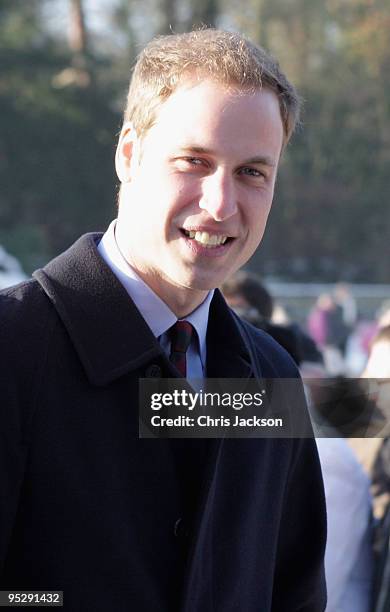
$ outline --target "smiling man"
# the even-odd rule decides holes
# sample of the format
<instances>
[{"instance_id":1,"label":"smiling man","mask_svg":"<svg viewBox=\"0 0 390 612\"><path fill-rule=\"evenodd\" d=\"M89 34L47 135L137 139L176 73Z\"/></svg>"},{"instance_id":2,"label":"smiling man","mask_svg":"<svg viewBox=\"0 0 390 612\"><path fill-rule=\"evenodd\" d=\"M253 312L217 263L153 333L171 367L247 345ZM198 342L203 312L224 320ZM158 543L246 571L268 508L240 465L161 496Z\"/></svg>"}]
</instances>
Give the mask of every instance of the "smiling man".
<instances>
[{"instance_id":1,"label":"smiling man","mask_svg":"<svg viewBox=\"0 0 390 612\"><path fill-rule=\"evenodd\" d=\"M299 376L291 359L268 335L236 319L216 288L251 257L263 236L272 201L279 160L297 121L299 102L295 91L268 53L236 34L210 29L153 40L141 54L134 69L115 161L120 187L118 217L103 236L90 233L34 275L33 279L1 293L1 353L8 356L3 368L0 445L0 585L1 589L63 590L65 610L136 612L322 612L326 606L323 566L325 539L325 514L322 479L313 439L139 439L138 434L138 382L140 378L293 378Z\"/></svg>"},{"instance_id":2,"label":"smiling man","mask_svg":"<svg viewBox=\"0 0 390 612\"><path fill-rule=\"evenodd\" d=\"M272 200L278 164L284 139L283 127L277 95L267 88L240 90L237 85L221 83L189 72L158 111L155 122L141 140L136 127L129 121L123 126L117 153L117 172L122 184L116 235L118 245L123 255L143 279L179 317L186 316L205 300L207 291L219 285L233 272L247 261L256 249L263 235Z\"/></svg>"}]
</instances>

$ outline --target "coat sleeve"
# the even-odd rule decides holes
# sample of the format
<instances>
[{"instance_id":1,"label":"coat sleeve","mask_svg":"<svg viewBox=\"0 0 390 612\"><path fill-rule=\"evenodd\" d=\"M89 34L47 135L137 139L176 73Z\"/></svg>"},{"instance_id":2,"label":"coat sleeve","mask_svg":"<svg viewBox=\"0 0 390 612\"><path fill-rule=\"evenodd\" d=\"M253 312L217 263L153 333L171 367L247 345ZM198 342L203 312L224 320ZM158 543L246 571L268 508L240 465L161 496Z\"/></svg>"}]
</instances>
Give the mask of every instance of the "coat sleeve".
<instances>
[{"instance_id":1,"label":"coat sleeve","mask_svg":"<svg viewBox=\"0 0 390 612\"><path fill-rule=\"evenodd\" d=\"M8 383L8 392L4 393L3 385L1 381L0 435L0 488L1 492L0 501L0 587L2 583L2 572L17 512L19 499L23 480L23 476L26 457L26 448L23 444L20 425L16 416L12 384Z\"/></svg>"},{"instance_id":2,"label":"coat sleeve","mask_svg":"<svg viewBox=\"0 0 390 612\"><path fill-rule=\"evenodd\" d=\"M324 563L324 558L326 539L326 520L325 501L322 477L315 439L294 439L290 472L286 487L277 552L277 563L273 593L272 612L324 612L326 605L326 593Z\"/></svg>"},{"instance_id":3,"label":"coat sleeve","mask_svg":"<svg viewBox=\"0 0 390 612\"><path fill-rule=\"evenodd\" d=\"M44 316L34 319L34 307L37 299L28 299L32 283L27 282L10 289L0 292L0 356L1 361L0 376L0 546L0 586L2 586L3 569L17 516L19 504L22 492L28 452L30 424L37 400L37 391L41 384L47 344L45 340L48 334L50 326L48 318Z\"/></svg>"}]
</instances>

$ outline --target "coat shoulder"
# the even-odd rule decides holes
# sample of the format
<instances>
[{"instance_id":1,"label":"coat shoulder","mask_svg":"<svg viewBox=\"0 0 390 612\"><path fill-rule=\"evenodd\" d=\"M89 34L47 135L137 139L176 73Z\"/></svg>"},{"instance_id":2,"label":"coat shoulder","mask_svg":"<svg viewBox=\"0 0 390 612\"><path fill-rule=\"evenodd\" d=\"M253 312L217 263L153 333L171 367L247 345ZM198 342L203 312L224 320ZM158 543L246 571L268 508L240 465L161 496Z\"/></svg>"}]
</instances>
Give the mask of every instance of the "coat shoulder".
<instances>
[{"instance_id":1,"label":"coat shoulder","mask_svg":"<svg viewBox=\"0 0 390 612\"><path fill-rule=\"evenodd\" d=\"M33 341L34 336L42 339L42 330L47 327L49 321L53 315L49 300L36 280L31 279L0 291L0 339L6 341L11 340L15 340L15 333L18 341L25 342Z\"/></svg>"},{"instance_id":2,"label":"coat shoulder","mask_svg":"<svg viewBox=\"0 0 390 612\"><path fill-rule=\"evenodd\" d=\"M42 366L46 355L52 328L57 316L44 292L37 281L32 279L0 291L0 352L3 358L3 374L7 374L9 384L13 380L24 388L33 384L33 380Z\"/></svg>"}]
</instances>

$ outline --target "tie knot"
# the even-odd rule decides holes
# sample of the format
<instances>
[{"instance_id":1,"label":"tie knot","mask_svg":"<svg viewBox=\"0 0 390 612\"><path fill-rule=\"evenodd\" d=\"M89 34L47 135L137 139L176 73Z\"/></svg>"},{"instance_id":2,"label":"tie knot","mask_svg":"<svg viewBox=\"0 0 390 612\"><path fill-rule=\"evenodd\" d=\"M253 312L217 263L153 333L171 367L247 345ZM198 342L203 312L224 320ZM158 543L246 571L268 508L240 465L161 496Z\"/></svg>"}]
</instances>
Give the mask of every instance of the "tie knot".
<instances>
[{"instance_id":1,"label":"tie knot","mask_svg":"<svg viewBox=\"0 0 390 612\"><path fill-rule=\"evenodd\" d=\"M171 342L171 352L187 353L186 352L191 342L193 332L193 328L192 324L187 321L183 320L181 321L177 321L169 330Z\"/></svg>"}]
</instances>

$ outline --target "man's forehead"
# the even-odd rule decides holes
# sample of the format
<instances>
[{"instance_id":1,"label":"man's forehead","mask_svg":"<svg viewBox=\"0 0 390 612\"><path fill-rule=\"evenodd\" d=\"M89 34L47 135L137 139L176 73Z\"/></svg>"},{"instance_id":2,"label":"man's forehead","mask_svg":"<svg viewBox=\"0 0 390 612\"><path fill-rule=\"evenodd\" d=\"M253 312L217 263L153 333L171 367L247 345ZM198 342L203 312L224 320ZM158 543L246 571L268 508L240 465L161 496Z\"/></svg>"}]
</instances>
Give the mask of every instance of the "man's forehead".
<instances>
[{"instance_id":1,"label":"man's forehead","mask_svg":"<svg viewBox=\"0 0 390 612\"><path fill-rule=\"evenodd\" d=\"M255 91L243 90L241 95L231 95L231 91L217 81L210 80L198 82L191 81L181 85L157 110L155 121L146 135L146 140L152 140L153 146L193 154L232 154L249 163L253 163L276 166L279 160L284 130L277 96L269 88L259 89Z\"/></svg>"},{"instance_id":2,"label":"man's forehead","mask_svg":"<svg viewBox=\"0 0 390 612\"><path fill-rule=\"evenodd\" d=\"M274 90L267 86L252 87L242 86L233 82L226 82L208 75L198 77L190 73L182 78L180 80L172 91L165 99L161 100L156 109L156 120L166 107L170 107L176 100L179 105L182 97L187 99L191 98L194 104L201 101L210 94L210 91L220 90L221 95L218 97L223 98L226 109L243 98L253 99L254 104L261 94L274 97L279 106L278 96Z\"/></svg>"}]
</instances>

